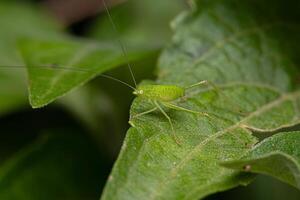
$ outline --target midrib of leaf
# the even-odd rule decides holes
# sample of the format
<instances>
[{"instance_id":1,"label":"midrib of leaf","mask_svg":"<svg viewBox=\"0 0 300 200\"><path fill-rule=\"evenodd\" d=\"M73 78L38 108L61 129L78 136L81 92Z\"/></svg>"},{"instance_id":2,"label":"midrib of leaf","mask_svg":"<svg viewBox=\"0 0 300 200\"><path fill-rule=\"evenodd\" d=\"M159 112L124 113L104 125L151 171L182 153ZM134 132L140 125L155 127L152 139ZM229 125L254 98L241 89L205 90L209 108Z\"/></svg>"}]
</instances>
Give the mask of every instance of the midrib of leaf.
<instances>
[{"instance_id":1,"label":"midrib of leaf","mask_svg":"<svg viewBox=\"0 0 300 200\"><path fill-rule=\"evenodd\" d=\"M210 142L223 135L224 135L229 132L237 128L242 128L247 131L249 130L244 127L245 126L247 121L254 117L259 115L279 105L283 102L287 100L292 100L300 96L300 91L295 92L286 94L282 94L278 99L263 106L261 108L250 114L242 120L232 126L231 126L208 137L202 142L197 145L193 150L187 153L187 154L178 165L172 169L166 179L158 185L156 191L158 192L153 193L149 199L156 199L159 194L161 193L161 189L163 189L163 186L166 185L169 180L175 178L178 172L183 166L187 164L189 160L193 159L193 156L201 152L202 148ZM298 121L299 122L295 122L296 124L300 122L299 118ZM201 188L197 188L198 191ZM241 157L243 156L242 154Z\"/></svg>"}]
</instances>

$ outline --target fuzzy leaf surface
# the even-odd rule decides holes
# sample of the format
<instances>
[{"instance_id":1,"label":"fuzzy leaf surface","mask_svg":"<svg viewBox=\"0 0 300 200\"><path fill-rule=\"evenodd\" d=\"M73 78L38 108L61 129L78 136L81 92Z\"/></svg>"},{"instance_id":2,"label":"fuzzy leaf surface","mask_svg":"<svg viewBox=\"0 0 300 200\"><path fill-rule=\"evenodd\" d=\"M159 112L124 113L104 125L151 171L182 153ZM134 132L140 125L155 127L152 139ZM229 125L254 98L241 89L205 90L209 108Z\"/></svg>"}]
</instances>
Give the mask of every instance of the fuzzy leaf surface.
<instances>
[{"instance_id":1,"label":"fuzzy leaf surface","mask_svg":"<svg viewBox=\"0 0 300 200\"><path fill-rule=\"evenodd\" d=\"M193 10L181 14L173 23L175 34L171 43L162 54L160 58L157 84L173 84L181 86L187 86L203 80L208 80L216 84L219 90L215 91L212 87L196 88L187 91L186 98L172 103L196 111L208 112L210 118L197 114L193 114L163 107L172 120L176 134L182 145L176 144L171 136L172 132L168 122L161 112L156 112L135 118L132 116L155 107L151 102L138 97L134 102L131 109L131 123L133 127L129 129L119 157L109 178L101 199L199 199L213 193L249 183L252 179L253 175L222 167L219 162L240 158L252 149L257 140L249 129L258 129L262 132L272 131L299 123L300 118L298 105L300 100L300 92L292 90L293 81L298 72L296 67L298 63L297 56L297 41L299 42L299 29L295 19L299 18L298 3L287 5L285 1L280 0L272 1L253 1L221 0L213 1L199 0L194 2Z\"/></svg>"}]
</instances>

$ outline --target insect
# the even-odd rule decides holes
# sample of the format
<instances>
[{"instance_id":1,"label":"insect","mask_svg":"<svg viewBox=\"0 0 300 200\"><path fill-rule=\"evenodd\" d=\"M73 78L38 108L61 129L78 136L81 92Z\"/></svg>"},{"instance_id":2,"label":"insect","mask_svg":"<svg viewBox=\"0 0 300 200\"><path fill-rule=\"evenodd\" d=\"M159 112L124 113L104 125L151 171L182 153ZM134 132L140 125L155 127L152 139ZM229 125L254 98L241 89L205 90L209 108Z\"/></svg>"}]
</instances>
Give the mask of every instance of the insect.
<instances>
[{"instance_id":1,"label":"insect","mask_svg":"<svg viewBox=\"0 0 300 200\"><path fill-rule=\"evenodd\" d=\"M131 118L134 118L139 117L143 115L148 114L157 110L158 110L165 116L169 123L171 128L173 138L177 144L180 144L180 142L177 138L173 124L173 123L170 117L165 111L161 105L162 105L170 109L201 115L206 117L210 117L207 113L198 111L191 110L177 105L173 102L179 99L184 97L187 89L194 87L199 86L206 84L209 84L209 82L205 80L204 81L200 81L200 82L187 87L182 87L174 85L144 85L137 87L137 89L132 93L141 98L143 98L149 100L154 104L154 108L151 109L138 114L137 114Z\"/></svg>"},{"instance_id":2,"label":"insect","mask_svg":"<svg viewBox=\"0 0 300 200\"><path fill-rule=\"evenodd\" d=\"M104 75L99 75L116 81L117 81L133 89L133 94L141 98L151 102L154 107L141 113L136 114L133 116L131 116L131 119L137 118L155 111L160 111L162 115L166 118L171 128L172 137L177 144L181 143L177 138L174 127L173 122L171 118L165 110L165 108L171 109L179 111L191 113L203 116L204 117L210 117L208 113L197 111L191 110L177 105L175 101L184 97L188 89L199 86L206 85L210 85L216 88L213 84L206 80L201 81L187 87L183 87L176 85L156 85L152 84L137 86L136 80L129 61L125 47L120 39L117 39L122 49L123 54L127 61L128 68L132 77L134 83L134 87L127 83L110 76ZM77 69L73 67L65 67L57 66L53 64L46 64L38 67L56 70L71 70L85 72L90 72L93 70L84 70L80 68ZM105 0L102 0L110 21L117 34L118 32L113 20ZM13 67L22 67L20 66L10 66Z\"/></svg>"}]
</instances>

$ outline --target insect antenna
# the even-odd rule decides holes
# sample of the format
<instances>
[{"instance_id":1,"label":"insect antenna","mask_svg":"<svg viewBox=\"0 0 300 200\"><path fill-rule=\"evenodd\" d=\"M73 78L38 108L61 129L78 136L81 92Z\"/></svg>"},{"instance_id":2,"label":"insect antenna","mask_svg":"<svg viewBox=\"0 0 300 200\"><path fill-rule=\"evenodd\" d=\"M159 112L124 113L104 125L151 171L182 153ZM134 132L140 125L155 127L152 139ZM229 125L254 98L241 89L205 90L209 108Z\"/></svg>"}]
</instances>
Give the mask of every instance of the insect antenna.
<instances>
[{"instance_id":1,"label":"insect antenna","mask_svg":"<svg viewBox=\"0 0 300 200\"><path fill-rule=\"evenodd\" d=\"M81 72L86 72L84 73L93 72L97 72L94 70L88 70L80 68L72 67L68 67L58 66L54 64L52 65L48 65L34 66L30 66L31 68L38 69L58 70L72 71ZM96 76L98 76L103 77L108 79L113 80L127 86L133 90L136 90L136 88L129 84L123 81L111 76L104 74L100 74ZM8 66L4 65L6 66L0 66L1 69L25 69L26 67L22 65L12 65Z\"/></svg>"},{"instance_id":2,"label":"insect antenna","mask_svg":"<svg viewBox=\"0 0 300 200\"><path fill-rule=\"evenodd\" d=\"M130 63L129 60L125 46L122 41L116 25L113 20L112 16L107 5L106 0L102 0L103 5L108 16L110 22L116 34L117 41L121 48L123 55L126 60L127 66L134 84L134 86L118 79L108 75L102 74L96 75L99 76L104 77L108 79L113 80L122 84L125 85L135 91L137 87L137 83ZM58 66L55 64L47 64L43 65L35 66L30 66L31 68L40 69L62 70L76 71L79 72L96 72L96 70L88 70L80 68L78 68L70 66L67 67L63 66ZM21 65L0 65L0 68L5 69L13 69L26 68L25 66Z\"/></svg>"},{"instance_id":3,"label":"insect antenna","mask_svg":"<svg viewBox=\"0 0 300 200\"><path fill-rule=\"evenodd\" d=\"M115 32L117 37L116 37L119 44L122 50L123 56L125 57L129 71L130 73L136 89L137 86L137 83L135 77L130 63L129 60L125 46L122 41L118 30L116 25L113 20L112 16L107 5L106 0L102 0L103 5L108 16L109 20L112 25L113 28Z\"/></svg>"},{"instance_id":4,"label":"insect antenna","mask_svg":"<svg viewBox=\"0 0 300 200\"><path fill-rule=\"evenodd\" d=\"M123 84L127 86L133 90L134 90L135 92L136 88L125 82L111 76L103 74L100 74L99 76L107 78L118 82Z\"/></svg>"}]
</instances>

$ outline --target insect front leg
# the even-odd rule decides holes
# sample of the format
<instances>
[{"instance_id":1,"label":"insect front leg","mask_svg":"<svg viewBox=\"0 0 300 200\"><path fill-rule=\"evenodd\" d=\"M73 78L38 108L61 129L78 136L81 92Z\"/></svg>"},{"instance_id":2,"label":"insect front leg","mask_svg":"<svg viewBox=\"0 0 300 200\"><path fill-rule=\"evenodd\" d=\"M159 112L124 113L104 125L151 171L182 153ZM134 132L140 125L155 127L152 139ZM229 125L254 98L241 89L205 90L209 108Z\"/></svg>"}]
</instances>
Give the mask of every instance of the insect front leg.
<instances>
[{"instance_id":1,"label":"insect front leg","mask_svg":"<svg viewBox=\"0 0 300 200\"><path fill-rule=\"evenodd\" d=\"M175 131L171 118L169 116L163 109L156 100L155 102L154 100L154 103L157 107L167 119L170 125L172 133L173 138L175 142L179 145L181 144L178 139L176 135Z\"/></svg>"},{"instance_id":2,"label":"insect front leg","mask_svg":"<svg viewBox=\"0 0 300 200\"><path fill-rule=\"evenodd\" d=\"M133 116L130 116L130 120L131 120L135 118L141 117L142 116L153 112L157 110L159 108L155 107L151 109L143 112L141 113L139 113Z\"/></svg>"}]
</instances>

